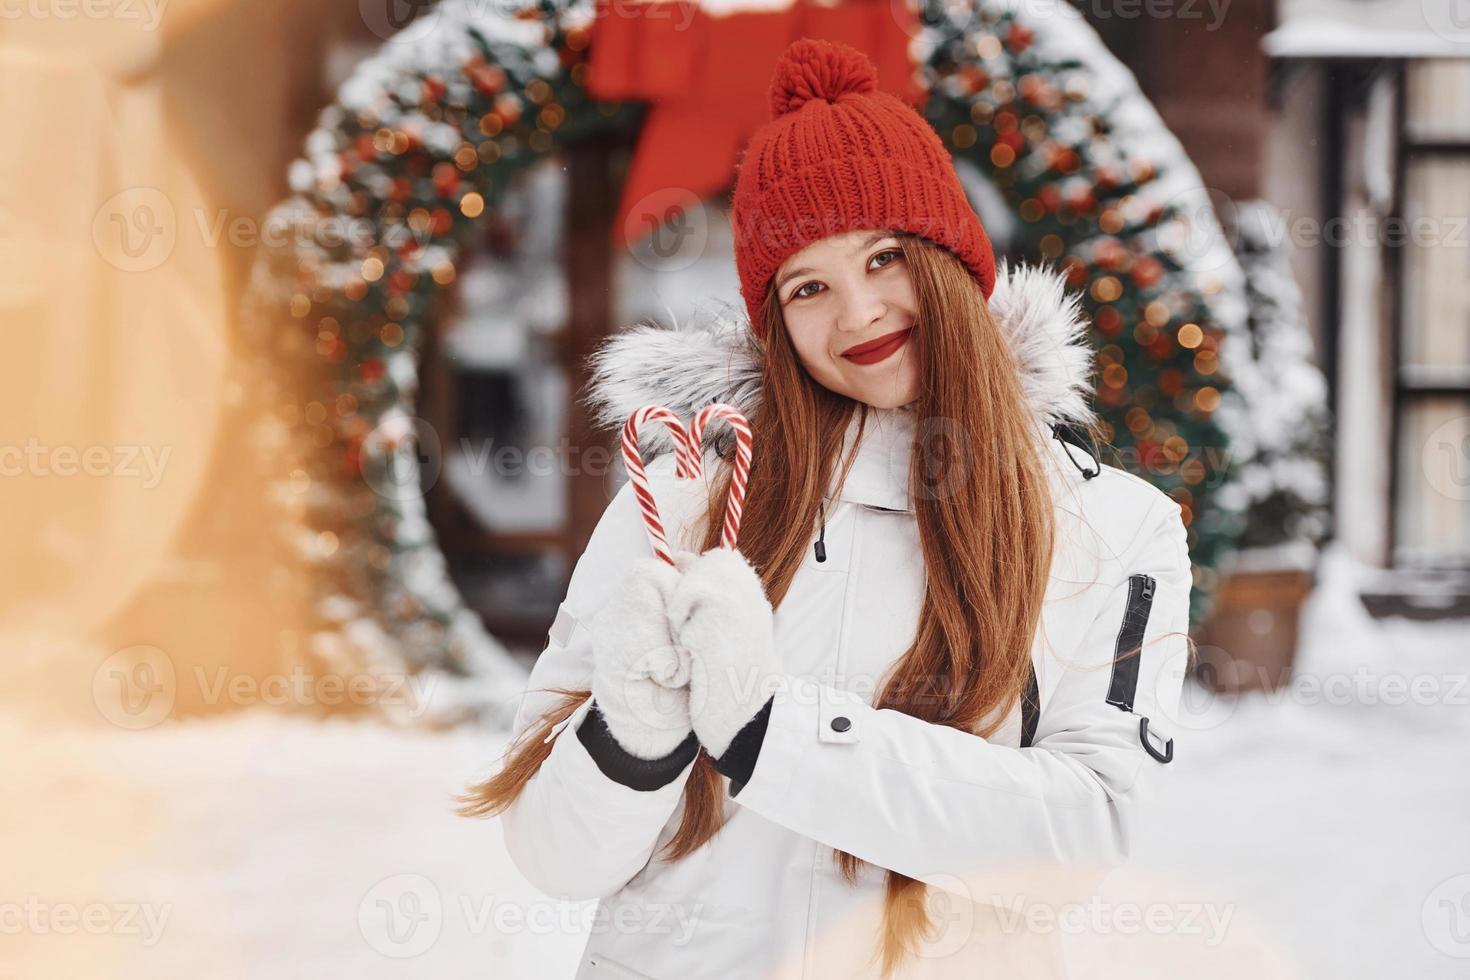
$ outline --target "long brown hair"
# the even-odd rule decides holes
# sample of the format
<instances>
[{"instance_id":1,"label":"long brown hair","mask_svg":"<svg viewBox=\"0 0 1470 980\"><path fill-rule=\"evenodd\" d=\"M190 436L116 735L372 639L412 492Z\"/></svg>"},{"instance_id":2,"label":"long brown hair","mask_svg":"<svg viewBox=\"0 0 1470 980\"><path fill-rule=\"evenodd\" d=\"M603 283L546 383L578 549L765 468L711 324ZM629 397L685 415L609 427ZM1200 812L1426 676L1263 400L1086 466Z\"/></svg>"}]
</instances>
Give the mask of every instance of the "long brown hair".
<instances>
[{"instance_id":1,"label":"long brown hair","mask_svg":"<svg viewBox=\"0 0 1470 980\"><path fill-rule=\"evenodd\" d=\"M923 238L898 235L913 280L918 319L907 356L920 357L920 388L909 482L926 569L925 595L914 642L889 669L872 705L983 736L994 733L1022 698L1051 564L1054 533L1052 504L1034 421L1023 397L1018 365L974 278L956 256ZM867 405L826 389L801 367L772 289L760 309L766 326L761 405L750 420L757 451L749 471L739 548L759 573L772 606L778 608L804 559L853 414L858 412L859 438L841 468L844 480L867 422ZM590 692L556 689L567 698L512 748L502 770L461 797L463 815L491 816L509 807L552 749L542 742L554 724L568 716ZM684 857L721 829L723 785L707 755L701 751L684 789L682 821L666 848L668 861ZM929 927L923 882L889 869L881 950L885 977ZM714 482L701 551L718 545L730 468L726 460ZM863 860L836 850L837 868L849 883L856 881Z\"/></svg>"}]
</instances>

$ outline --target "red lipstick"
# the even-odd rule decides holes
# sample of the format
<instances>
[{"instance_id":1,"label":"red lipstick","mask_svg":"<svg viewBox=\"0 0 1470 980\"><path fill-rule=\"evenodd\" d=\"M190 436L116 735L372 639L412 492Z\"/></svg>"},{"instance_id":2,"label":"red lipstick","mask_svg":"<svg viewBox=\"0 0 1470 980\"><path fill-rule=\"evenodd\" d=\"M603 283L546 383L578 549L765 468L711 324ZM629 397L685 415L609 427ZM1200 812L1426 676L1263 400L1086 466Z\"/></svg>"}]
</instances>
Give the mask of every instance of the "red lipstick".
<instances>
[{"instance_id":1,"label":"red lipstick","mask_svg":"<svg viewBox=\"0 0 1470 980\"><path fill-rule=\"evenodd\" d=\"M842 356L856 363L865 365L877 363L885 359L901 348L908 340L913 328L909 327L886 334L872 340L849 348L843 352Z\"/></svg>"}]
</instances>

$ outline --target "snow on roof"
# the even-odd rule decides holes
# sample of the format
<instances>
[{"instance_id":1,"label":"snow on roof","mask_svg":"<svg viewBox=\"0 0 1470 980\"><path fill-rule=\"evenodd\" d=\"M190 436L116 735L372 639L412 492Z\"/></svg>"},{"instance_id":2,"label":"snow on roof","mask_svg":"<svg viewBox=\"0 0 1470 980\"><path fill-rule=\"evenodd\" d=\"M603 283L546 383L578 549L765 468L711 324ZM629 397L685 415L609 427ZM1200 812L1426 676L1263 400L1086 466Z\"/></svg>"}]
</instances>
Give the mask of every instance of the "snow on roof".
<instances>
[{"instance_id":1,"label":"snow on roof","mask_svg":"<svg viewBox=\"0 0 1470 980\"><path fill-rule=\"evenodd\" d=\"M1470 57L1470 6L1462 0L1280 0L1279 27L1265 35L1262 42L1264 50L1273 57Z\"/></svg>"}]
</instances>

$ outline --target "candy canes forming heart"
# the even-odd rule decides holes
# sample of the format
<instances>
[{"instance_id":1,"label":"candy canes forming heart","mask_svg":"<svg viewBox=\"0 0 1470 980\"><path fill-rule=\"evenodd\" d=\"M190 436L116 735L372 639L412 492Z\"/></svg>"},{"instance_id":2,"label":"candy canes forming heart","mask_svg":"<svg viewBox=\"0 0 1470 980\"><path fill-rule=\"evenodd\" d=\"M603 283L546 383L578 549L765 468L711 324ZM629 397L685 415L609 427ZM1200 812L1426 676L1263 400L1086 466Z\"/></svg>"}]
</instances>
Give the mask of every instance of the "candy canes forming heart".
<instances>
[{"instance_id":1,"label":"candy canes forming heart","mask_svg":"<svg viewBox=\"0 0 1470 980\"><path fill-rule=\"evenodd\" d=\"M673 433L677 463L676 478L693 479L703 477L701 446L704 429L712 418L723 418L729 422L736 435L737 453L729 488L721 540L721 547L735 549L738 536L746 484L752 456L752 437L749 425L743 414L733 406L725 403L714 403L700 410L687 428L671 410L661 405L646 405L631 413L623 429L621 443L624 459L655 555L671 565L675 565L644 468L638 442L639 427L646 421L660 422L669 426Z\"/></svg>"}]
</instances>

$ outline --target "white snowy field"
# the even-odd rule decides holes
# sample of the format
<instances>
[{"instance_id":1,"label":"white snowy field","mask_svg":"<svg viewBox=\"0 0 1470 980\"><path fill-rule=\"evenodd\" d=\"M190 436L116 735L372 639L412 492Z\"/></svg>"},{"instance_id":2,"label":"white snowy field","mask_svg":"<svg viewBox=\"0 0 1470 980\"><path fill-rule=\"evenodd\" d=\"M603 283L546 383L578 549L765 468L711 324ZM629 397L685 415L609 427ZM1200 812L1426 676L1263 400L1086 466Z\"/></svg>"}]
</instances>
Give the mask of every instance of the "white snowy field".
<instances>
[{"instance_id":1,"label":"white snowy field","mask_svg":"<svg viewBox=\"0 0 1470 980\"><path fill-rule=\"evenodd\" d=\"M493 765L504 736L477 731L414 732L375 723L292 719L262 711L138 731L40 728L0 721L0 977L571 977L594 905L554 901L538 895L509 863L495 822L466 820L450 813L450 795ZM1176 727L1178 752L1129 874L1176 896L1175 975L1240 976L1222 961L1253 964L1253 976L1380 980L1384 977L1449 978L1470 974L1470 688L1470 625L1372 621L1348 591L1352 570L1333 560L1307 611L1297 678L1286 693L1225 701L1194 692L1190 716ZM1226 932L1212 932L1205 914L1186 931L1181 909L1206 906Z\"/></svg>"}]
</instances>

